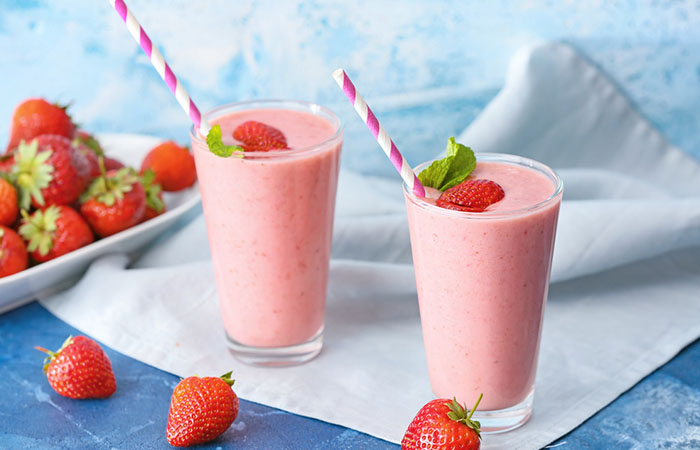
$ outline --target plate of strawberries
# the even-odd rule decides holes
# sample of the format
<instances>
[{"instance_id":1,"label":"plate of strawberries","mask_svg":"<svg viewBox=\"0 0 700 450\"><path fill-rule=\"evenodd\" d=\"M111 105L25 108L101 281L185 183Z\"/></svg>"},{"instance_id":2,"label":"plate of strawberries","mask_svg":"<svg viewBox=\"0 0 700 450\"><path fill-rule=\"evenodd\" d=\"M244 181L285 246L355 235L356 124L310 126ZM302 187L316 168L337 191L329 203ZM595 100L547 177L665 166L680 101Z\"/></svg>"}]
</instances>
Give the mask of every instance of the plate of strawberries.
<instances>
[{"instance_id":1,"label":"plate of strawberries","mask_svg":"<svg viewBox=\"0 0 700 450\"><path fill-rule=\"evenodd\" d=\"M33 299L69 285L82 273L93 259L108 253L132 253L143 247L167 229L180 217L198 205L200 199L193 157L186 147L150 136L130 134L106 134L95 136L76 127L65 108L37 97L21 102L14 112L10 129L10 140L4 153L0 157L0 312L16 307Z\"/></svg>"}]
</instances>

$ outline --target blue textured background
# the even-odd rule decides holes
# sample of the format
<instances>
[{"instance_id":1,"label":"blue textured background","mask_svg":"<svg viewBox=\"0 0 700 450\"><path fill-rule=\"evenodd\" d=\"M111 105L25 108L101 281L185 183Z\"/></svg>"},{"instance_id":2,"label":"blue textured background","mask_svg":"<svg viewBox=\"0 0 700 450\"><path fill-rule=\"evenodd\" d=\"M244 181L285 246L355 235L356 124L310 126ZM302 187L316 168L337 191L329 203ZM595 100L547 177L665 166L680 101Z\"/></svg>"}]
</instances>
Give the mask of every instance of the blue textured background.
<instances>
[{"instance_id":1,"label":"blue textured background","mask_svg":"<svg viewBox=\"0 0 700 450\"><path fill-rule=\"evenodd\" d=\"M460 132L502 87L509 60L518 48L545 38L569 42L608 74L645 116L679 147L700 159L700 1L572 1L548 0L470 2L405 0L243 1L131 0L127 2L203 110L233 100L267 97L295 98L320 102L336 110L347 122L343 165L364 172L394 176L391 167L329 76L334 68L344 66L410 162L423 161L443 147L446 136ZM13 107L25 97L38 96L72 104L75 119L91 131L145 133L187 141L188 121L107 1L0 0L0 148L5 146ZM41 356L29 350L34 344L57 346L73 330L35 303L0 317L0 448L165 448L164 431L169 395L178 379L107 349L120 378L118 394L108 401L70 402L51 391L40 371ZM564 449L700 448L700 345L700 341L558 442ZM353 431L244 401L239 422L221 439L206 448L335 448L396 449L393 445Z\"/></svg>"},{"instance_id":2,"label":"blue textured background","mask_svg":"<svg viewBox=\"0 0 700 450\"><path fill-rule=\"evenodd\" d=\"M642 111L675 144L700 158L700 66L700 0L655 1L649 0L612 2L543 0L478 2L402 0L249 1L129 0L128 4L203 110L228 101L267 97L296 98L320 102L337 110L347 121L344 167L380 174L391 174L391 167L331 79L330 72L340 66L346 68L400 148L414 164L443 148L446 137L463 129L502 86L509 59L519 47L545 38L570 42L606 72ZM187 142L188 121L107 1L0 0L0 143L7 139L9 118L16 103L28 96L39 95L65 102L72 101L75 119L90 130L156 134Z\"/></svg>"}]
</instances>

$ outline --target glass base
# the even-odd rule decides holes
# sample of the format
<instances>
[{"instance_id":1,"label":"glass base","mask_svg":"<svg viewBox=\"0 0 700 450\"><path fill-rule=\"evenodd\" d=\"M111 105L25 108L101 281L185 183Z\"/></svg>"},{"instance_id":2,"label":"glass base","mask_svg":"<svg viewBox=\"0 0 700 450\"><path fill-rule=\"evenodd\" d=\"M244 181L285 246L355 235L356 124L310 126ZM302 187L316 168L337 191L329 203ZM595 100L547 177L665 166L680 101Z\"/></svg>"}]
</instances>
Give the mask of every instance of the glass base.
<instances>
[{"instance_id":1,"label":"glass base","mask_svg":"<svg viewBox=\"0 0 700 450\"><path fill-rule=\"evenodd\" d=\"M477 409L472 417L480 422L482 434L493 434L506 432L517 428L525 424L531 416L533 407L534 391L532 391L522 402L512 407L500 410L484 411Z\"/></svg>"},{"instance_id":2,"label":"glass base","mask_svg":"<svg viewBox=\"0 0 700 450\"><path fill-rule=\"evenodd\" d=\"M263 367L284 367L302 364L316 357L320 352L323 346L323 327L310 339L302 343L290 346L278 347L255 347L242 344L234 340L226 332L227 343L230 351L237 359L249 365Z\"/></svg>"}]
</instances>

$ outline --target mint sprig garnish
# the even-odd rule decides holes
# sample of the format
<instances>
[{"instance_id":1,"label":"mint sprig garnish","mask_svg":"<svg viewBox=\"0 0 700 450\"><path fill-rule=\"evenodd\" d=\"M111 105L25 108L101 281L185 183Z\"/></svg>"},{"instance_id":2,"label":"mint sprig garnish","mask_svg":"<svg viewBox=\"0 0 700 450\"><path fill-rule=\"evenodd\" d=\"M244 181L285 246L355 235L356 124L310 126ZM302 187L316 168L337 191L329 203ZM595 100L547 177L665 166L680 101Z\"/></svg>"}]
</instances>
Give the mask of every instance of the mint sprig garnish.
<instances>
[{"instance_id":1,"label":"mint sprig garnish","mask_svg":"<svg viewBox=\"0 0 700 450\"><path fill-rule=\"evenodd\" d=\"M217 124L212 127L207 135L206 140L209 150L214 154L221 157L230 157L235 151L238 156L242 158L244 149L242 147L233 145L224 145L222 138L221 126Z\"/></svg>"},{"instance_id":2,"label":"mint sprig garnish","mask_svg":"<svg viewBox=\"0 0 700 450\"><path fill-rule=\"evenodd\" d=\"M446 150L446 157L435 161L418 175L420 182L426 187L430 187L444 191L463 182L474 169L476 165L476 158L472 149L456 142L454 137L450 137L448 143Z\"/></svg>"}]
</instances>

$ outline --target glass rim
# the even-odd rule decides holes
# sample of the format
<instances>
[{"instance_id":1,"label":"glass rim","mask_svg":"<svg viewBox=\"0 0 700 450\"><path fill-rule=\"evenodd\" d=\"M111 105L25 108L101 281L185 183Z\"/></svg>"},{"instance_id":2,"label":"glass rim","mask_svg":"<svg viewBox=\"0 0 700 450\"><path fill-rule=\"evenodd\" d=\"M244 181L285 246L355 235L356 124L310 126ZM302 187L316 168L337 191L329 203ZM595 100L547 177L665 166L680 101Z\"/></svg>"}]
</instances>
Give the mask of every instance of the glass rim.
<instances>
[{"instance_id":1,"label":"glass rim","mask_svg":"<svg viewBox=\"0 0 700 450\"><path fill-rule=\"evenodd\" d=\"M503 162L530 168L538 171L549 177L555 187L554 191L548 198L536 203L522 208L500 211L469 212L446 209L430 203L414 194L410 188L403 182L403 189L405 197L420 207L436 213L458 218L481 219L495 219L526 214L543 208L562 196L563 190L563 181L556 171L545 164L530 158L511 154L483 152L475 154L477 161L492 162ZM412 170L417 176L424 167L441 158L437 158L421 163Z\"/></svg>"},{"instance_id":2,"label":"glass rim","mask_svg":"<svg viewBox=\"0 0 700 450\"><path fill-rule=\"evenodd\" d=\"M323 148L332 142L337 140L343 135L344 123L340 117L328 108L316 103L306 101L289 99L256 99L227 103L215 107L202 114L202 118L209 120L221 116L226 112L240 110L264 109L286 105L293 105L302 108L282 108L282 109L307 111L316 116L322 116L318 113L321 112L330 118L335 128L333 135L313 145L280 150L258 151L249 151L237 152L238 155L242 155L243 159L259 159L291 157L309 153ZM202 138L194 124L190 128L190 138L206 147L206 140Z\"/></svg>"}]
</instances>

